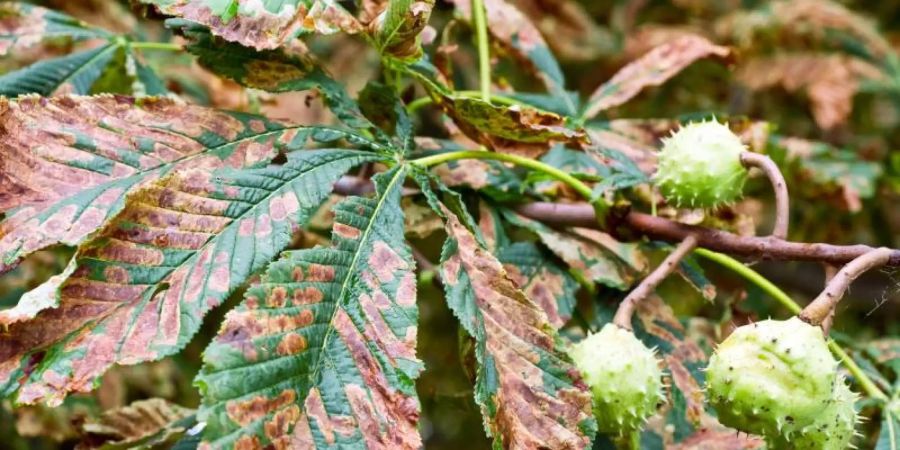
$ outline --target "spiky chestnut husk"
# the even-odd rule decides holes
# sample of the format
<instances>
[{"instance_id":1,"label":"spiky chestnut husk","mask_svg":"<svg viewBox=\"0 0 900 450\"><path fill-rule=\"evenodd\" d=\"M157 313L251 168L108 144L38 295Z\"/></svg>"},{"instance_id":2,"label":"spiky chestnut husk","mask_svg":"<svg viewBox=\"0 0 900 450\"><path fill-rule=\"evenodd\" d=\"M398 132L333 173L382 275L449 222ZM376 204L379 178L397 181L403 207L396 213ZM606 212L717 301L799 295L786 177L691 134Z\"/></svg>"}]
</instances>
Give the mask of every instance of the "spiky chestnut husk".
<instances>
[{"instance_id":1,"label":"spiky chestnut husk","mask_svg":"<svg viewBox=\"0 0 900 450\"><path fill-rule=\"evenodd\" d=\"M664 399L662 381L662 374L654 351L645 346L634 334L613 324L607 324L597 333L591 335L571 347L569 352L576 366L582 374L585 381L591 388L593 396L594 413L599 424L599 430L606 433L624 433L639 429L650 415L655 414L658 403Z\"/></svg>"},{"instance_id":2,"label":"spiky chestnut husk","mask_svg":"<svg viewBox=\"0 0 900 450\"><path fill-rule=\"evenodd\" d=\"M795 431L790 439L780 435L767 439L768 450L844 450L851 447L851 442L856 433L854 428L859 419L854 406L858 396L852 392L845 382L841 380L836 385L829 404L817 417L813 423Z\"/></svg>"},{"instance_id":3,"label":"spiky chestnut husk","mask_svg":"<svg viewBox=\"0 0 900 450\"><path fill-rule=\"evenodd\" d=\"M738 137L726 126L713 120L688 124L667 138L663 139L663 147L658 156L658 170L654 176L654 180L664 198L680 207L713 208L732 202L740 198L749 172L741 162L741 155L746 149Z\"/></svg>"},{"instance_id":4,"label":"spiky chestnut husk","mask_svg":"<svg viewBox=\"0 0 900 450\"><path fill-rule=\"evenodd\" d=\"M837 377L836 370L837 363L831 355L820 327L808 324L795 317L786 321L767 320L739 327L718 347L709 362L707 373L708 398L722 424L744 432L766 436L783 435L789 437L793 432L813 423L830 402Z\"/></svg>"}]
</instances>

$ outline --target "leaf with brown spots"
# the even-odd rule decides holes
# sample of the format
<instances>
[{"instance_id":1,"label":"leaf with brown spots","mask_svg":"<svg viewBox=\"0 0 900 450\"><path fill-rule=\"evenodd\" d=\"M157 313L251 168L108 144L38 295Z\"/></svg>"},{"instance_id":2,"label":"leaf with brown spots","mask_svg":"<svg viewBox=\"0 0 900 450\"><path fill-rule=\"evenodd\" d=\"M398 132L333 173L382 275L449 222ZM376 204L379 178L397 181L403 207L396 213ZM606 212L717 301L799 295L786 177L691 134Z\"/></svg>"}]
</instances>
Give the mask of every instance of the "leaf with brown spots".
<instances>
[{"instance_id":1,"label":"leaf with brown spots","mask_svg":"<svg viewBox=\"0 0 900 450\"><path fill-rule=\"evenodd\" d=\"M79 449L100 448L104 450L161 448L172 444L184 435L186 431L196 423L194 411L158 398L152 398L133 402L129 405L104 412L101 416L82 425L82 429L85 434Z\"/></svg>"},{"instance_id":2,"label":"leaf with brown spots","mask_svg":"<svg viewBox=\"0 0 900 450\"><path fill-rule=\"evenodd\" d=\"M185 28L184 33L193 40L185 49L198 57L198 63L213 72L247 87L272 92L284 92L310 90L314 89L321 93L327 106L347 125L356 129L373 127L360 111L358 106L341 83L332 78L304 48L296 49L282 48L271 50L258 51L212 36L207 29L194 26Z\"/></svg>"},{"instance_id":3,"label":"leaf with brown spots","mask_svg":"<svg viewBox=\"0 0 900 450\"><path fill-rule=\"evenodd\" d=\"M543 243L571 268L581 275L582 280L600 283L619 289L624 290L631 286L647 268L647 259L637 244L619 242L611 236L597 230L582 228L574 228L558 230L505 209L504 216L511 224L528 229L538 235Z\"/></svg>"},{"instance_id":4,"label":"leaf with brown spots","mask_svg":"<svg viewBox=\"0 0 900 450\"><path fill-rule=\"evenodd\" d=\"M30 4L13 2L2 2L0 6L0 56L6 56L15 52L26 49L49 39L67 39L74 42L92 39L107 39L112 35L101 29L96 28L65 14Z\"/></svg>"},{"instance_id":5,"label":"leaf with brown spots","mask_svg":"<svg viewBox=\"0 0 900 450\"><path fill-rule=\"evenodd\" d=\"M811 105L812 113L816 123L820 128L828 130L846 123L852 112L854 98L864 83L872 83L885 80L885 74L876 66L860 58L843 55L810 53L785 53L770 57L755 58L742 65L736 76L739 82L755 92L780 86L789 92L805 92Z\"/></svg>"},{"instance_id":6,"label":"leaf with brown spots","mask_svg":"<svg viewBox=\"0 0 900 450\"><path fill-rule=\"evenodd\" d=\"M201 448L327 448L418 449L423 445L417 429L420 410L414 382L423 367L416 354L418 316L414 259L403 237L402 186L408 170L401 166L376 176L377 196L373 198L350 197L336 205L332 238L335 246L287 252L269 267L260 284L249 289L242 304L228 314L218 336L204 352L205 365L197 381L204 395L198 418L207 424Z\"/></svg>"},{"instance_id":7,"label":"leaf with brown spots","mask_svg":"<svg viewBox=\"0 0 900 450\"><path fill-rule=\"evenodd\" d=\"M161 358L179 351L199 329L203 316L289 245L293 231L304 225L330 193L333 185L352 166L381 159L374 153L340 148L290 152L282 164L250 169L194 169L177 172L144 185L128 195L120 212L76 251L74 272L58 286L58 307L41 311L34 319L13 323L5 334L0 335L0 395L16 392L19 403L47 402L56 405L70 392L90 391L99 375L115 363L133 364Z\"/></svg>"},{"instance_id":8,"label":"leaf with brown spots","mask_svg":"<svg viewBox=\"0 0 900 450\"><path fill-rule=\"evenodd\" d=\"M578 106L565 91L565 79L559 64L535 24L520 9L504 0L486 0L484 4L489 33L494 40L520 63L522 67L531 71L547 86L548 91L564 102L564 112L571 116L576 115ZM452 0L458 11L468 20L471 20L471 0Z\"/></svg>"},{"instance_id":9,"label":"leaf with brown spots","mask_svg":"<svg viewBox=\"0 0 900 450\"><path fill-rule=\"evenodd\" d=\"M4 63L18 70L9 70L0 77L0 94L10 97L26 94L55 95L101 93L113 93L143 95L158 95L166 92L153 72L140 62L126 38L89 25L62 13L23 3L3 2L0 6L0 57L10 57ZM22 68L19 53L27 54L38 52L56 55L56 57L46 57L31 65ZM68 44L62 52L47 52L51 48L55 48L61 43Z\"/></svg>"},{"instance_id":10,"label":"leaf with brown spots","mask_svg":"<svg viewBox=\"0 0 900 450\"><path fill-rule=\"evenodd\" d=\"M586 119L592 118L602 111L623 104L635 96L646 87L660 85L677 74L687 66L699 59L712 56L725 60L731 53L727 47L717 46L701 36L687 35L655 48L637 60L624 67L592 94L582 115Z\"/></svg>"},{"instance_id":11,"label":"leaf with brown spots","mask_svg":"<svg viewBox=\"0 0 900 450\"><path fill-rule=\"evenodd\" d=\"M140 100L115 96L42 98L29 96L16 101L0 100L0 210L7 213L0 225L0 273L8 271L29 253L56 244L77 245L122 208L128 192L179 169L190 168L211 170L222 167L243 168L264 165L279 153L304 148L310 139L326 143L343 138L365 147L369 140L340 130L283 123L252 115L231 113L181 104L171 100L147 98Z\"/></svg>"},{"instance_id":12,"label":"leaf with brown spots","mask_svg":"<svg viewBox=\"0 0 900 450\"><path fill-rule=\"evenodd\" d=\"M575 294L578 289L578 283L572 276L559 266L535 244L528 242L519 242L508 246L501 247L497 253L497 258L503 265L509 276L524 293L530 299L544 310L550 323L556 328L562 327L571 317L576 301Z\"/></svg>"},{"instance_id":13,"label":"leaf with brown spots","mask_svg":"<svg viewBox=\"0 0 900 450\"><path fill-rule=\"evenodd\" d=\"M369 31L374 38L375 45L381 54L405 60L413 60L422 56L422 51L419 36L428 23L435 0L389 0L385 9L376 16L369 25Z\"/></svg>"},{"instance_id":14,"label":"leaf with brown spots","mask_svg":"<svg viewBox=\"0 0 900 450\"><path fill-rule=\"evenodd\" d=\"M283 45L301 34L311 33L328 34L339 32L356 33L362 31L363 27L356 18L345 9L335 0L231 0L227 1L213 0L140 0L141 3L153 5L162 14L178 17L209 27L212 33L227 40L260 50L273 49Z\"/></svg>"},{"instance_id":15,"label":"leaf with brown spots","mask_svg":"<svg viewBox=\"0 0 900 450\"><path fill-rule=\"evenodd\" d=\"M568 127L566 118L550 112L541 111L530 107L519 105L509 106L495 105L476 98L436 93L431 93L439 98L438 102L447 114L465 135L495 151L522 155L530 157L537 157L545 153L553 143L559 142L578 147L588 143L588 139L583 129Z\"/></svg>"},{"instance_id":16,"label":"leaf with brown spots","mask_svg":"<svg viewBox=\"0 0 900 450\"><path fill-rule=\"evenodd\" d=\"M592 413L592 396L562 348L561 342L543 310L518 287L497 259L477 243L475 236L450 211L445 209L447 237L442 257L441 272L449 305L468 333L475 338L479 366L475 392L476 401L481 407L486 429L495 441L494 448L523 448L580 449L590 447L596 430L596 422Z\"/></svg>"}]
</instances>

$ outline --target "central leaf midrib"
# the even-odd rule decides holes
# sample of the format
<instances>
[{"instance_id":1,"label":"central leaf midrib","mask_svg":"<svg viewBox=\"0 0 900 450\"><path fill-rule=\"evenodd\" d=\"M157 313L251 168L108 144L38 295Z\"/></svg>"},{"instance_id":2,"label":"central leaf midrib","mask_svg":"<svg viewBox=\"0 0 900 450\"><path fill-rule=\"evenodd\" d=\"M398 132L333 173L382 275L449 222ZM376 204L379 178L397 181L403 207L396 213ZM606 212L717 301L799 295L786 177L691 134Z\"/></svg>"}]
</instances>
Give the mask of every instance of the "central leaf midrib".
<instances>
[{"instance_id":1,"label":"central leaf midrib","mask_svg":"<svg viewBox=\"0 0 900 450\"><path fill-rule=\"evenodd\" d=\"M400 175L406 171L402 168L398 168L393 177L384 190L382 195L378 200L365 229L359 240L354 257L350 265L348 265L346 274L339 293L335 302L335 308L327 324L328 326L321 345L322 355L316 360L316 364L310 375L310 386L318 386L316 381L324 359L330 359L327 350L328 343L334 332L334 321L337 314L342 308L345 298L346 293L364 247L364 243L368 241L369 236L374 226L375 220L385 203L389 193L398 179L405 178Z\"/></svg>"}]
</instances>

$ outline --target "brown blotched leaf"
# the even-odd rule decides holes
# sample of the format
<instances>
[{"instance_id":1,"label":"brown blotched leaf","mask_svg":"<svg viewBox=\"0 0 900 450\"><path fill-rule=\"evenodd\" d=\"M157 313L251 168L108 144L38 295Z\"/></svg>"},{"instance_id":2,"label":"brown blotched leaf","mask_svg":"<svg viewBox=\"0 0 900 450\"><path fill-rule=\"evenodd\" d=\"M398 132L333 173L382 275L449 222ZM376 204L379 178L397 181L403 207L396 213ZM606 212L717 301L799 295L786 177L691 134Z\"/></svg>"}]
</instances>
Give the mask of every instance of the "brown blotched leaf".
<instances>
[{"instance_id":1,"label":"brown blotched leaf","mask_svg":"<svg viewBox=\"0 0 900 450\"><path fill-rule=\"evenodd\" d=\"M309 137L316 138L314 131L324 129L277 122L258 116L231 113L182 104L169 99L145 98L140 100L118 96L79 97L69 96L49 99L29 95L16 101L0 100L0 209L8 213L0 226L0 273L10 270L29 253L54 244L78 245L107 219L120 210L128 192L176 170L187 168L210 170L223 167L242 168L263 165L281 151L303 149Z\"/></svg>"},{"instance_id":2,"label":"brown blotched leaf","mask_svg":"<svg viewBox=\"0 0 900 450\"><path fill-rule=\"evenodd\" d=\"M537 27L532 22L530 18L524 14L515 6L504 0L486 0L484 4L488 26L488 31L495 42L520 63L522 67L527 69L536 75L547 87L550 92L560 97L566 104L569 114L576 115L575 105L565 91L564 86L564 76L561 69ZM453 0L454 5L467 19L471 21L471 0Z\"/></svg>"},{"instance_id":3,"label":"brown blotched leaf","mask_svg":"<svg viewBox=\"0 0 900 450\"><path fill-rule=\"evenodd\" d=\"M494 438L496 448L532 448L577 449L589 447L597 425L592 414L592 398L580 375L561 349L561 343L543 310L518 289L499 261L479 245L475 237L452 212L444 208L448 238L442 258L441 272L450 306L464 327L476 340L476 356L480 362L475 397L482 410L486 428Z\"/></svg>"},{"instance_id":4,"label":"brown blotched leaf","mask_svg":"<svg viewBox=\"0 0 900 450\"><path fill-rule=\"evenodd\" d=\"M106 449L119 448L134 448L142 444L162 443L172 443L186 431L185 427L175 425L175 423L194 414L194 410L188 409L158 398L137 401L127 406L104 412L98 419L84 424L82 429L87 435L79 447L84 449L101 447Z\"/></svg>"},{"instance_id":5,"label":"brown blotched leaf","mask_svg":"<svg viewBox=\"0 0 900 450\"><path fill-rule=\"evenodd\" d=\"M47 39L60 38L66 38L76 41L91 39L103 39L111 37L109 33L91 26L69 16L42 7L16 2L1 2L0 7L0 56L5 56L16 51L22 50L40 43Z\"/></svg>"},{"instance_id":6,"label":"brown blotched leaf","mask_svg":"<svg viewBox=\"0 0 900 450\"><path fill-rule=\"evenodd\" d=\"M370 1L366 6L365 15L374 15L372 21L368 25L370 33L374 38L377 47L382 54L401 59L414 60L422 55L419 39L419 35L427 26L435 0L391 0L380 5L374 5Z\"/></svg>"},{"instance_id":7,"label":"brown blotched leaf","mask_svg":"<svg viewBox=\"0 0 900 450\"><path fill-rule=\"evenodd\" d=\"M505 216L510 223L530 230L538 235L543 243L570 267L581 275L582 279L625 290L634 283L639 275L647 269L646 257L637 244L619 242L608 234L596 230L584 228L574 228L562 230L555 229L536 221L505 210Z\"/></svg>"},{"instance_id":8,"label":"brown blotched leaf","mask_svg":"<svg viewBox=\"0 0 900 450\"><path fill-rule=\"evenodd\" d=\"M684 36L655 48L639 59L627 65L594 92L589 99L583 117L592 118L602 111L625 103L646 87L660 85L697 60L706 57L713 56L723 59L730 55L730 51L727 47L717 46L701 36Z\"/></svg>"},{"instance_id":9,"label":"brown blotched leaf","mask_svg":"<svg viewBox=\"0 0 900 450\"><path fill-rule=\"evenodd\" d=\"M331 191L332 184L352 166L380 159L375 153L341 149L322 149L288 153L285 163L253 169L186 170L161 178L129 194L123 208L86 242L79 245L73 273L59 284L58 294L48 293L59 306L39 312L33 319L12 324L6 333L0 335L0 394L7 395L17 392L20 403L46 402L57 405L70 392L91 390L97 377L115 363L132 364L158 359L181 349L199 328L204 314L222 301L291 242L291 231L304 225Z\"/></svg>"},{"instance_id":10,"label":"brown blotched leaf","mask_svg":"<svg viewBox=\"0 0 900 450\"><path fill-rule=\"evenodd\" d=\"M813 115L818 126L824 129L831 129L845 123L852 111L854 97L863 81L884 79L884 75L879 68L861 59L843 55L813 54L783 54L772 57L764 57L751 60L742 65L736 76L739 81L752 90L761 90L779 86L790 92L805 91L811 104Z\"/></svg>"},{"instance_id":11,"label":"brown blotched leaf","mask_svg":"<svg viewBox=\"0 0 900 450\"><path fill-rule=\"evenodd\" d=\"M581 3L574 0L511 0L519 9L529 17L534 24L548 40L548 44L553 53L562 60L577 61L590 61L613 50L613 37L610 32L596 24L590 14Z\"/></svg>"},{"instance_id":12,"label":"brown blotched leaf","mask_svg":"<svg viewBox=\"0 0 900 450\"><path fill-rule=\"evenodd\" d=\"M206 424L202 448L233 449L264 448L351 448L412 450L423 446L417 428L420 410L414 382L423 367L416 355L418 316L414 259L403 237L402 187L408 171L403 166L375 176L377 194L375 198L349 197L336 206L331 247L287 252L269 266L261 282L249 289L242 304L228 314L219 334L204 354L205 365L197 380L203 394L203 406L197 416Z\"/></svg>"},{"instance_id":13,"label":"brown blotched leaf","mask_svg":"<svg viewBox=\"0 0 900 450\"><path fill-rule=\"evenodd\" d=\"M351 33L362 31L362 25L335 0L265 0L224 2L216 0L139 0L143 3L154 5L161 13L182 18L208 26L213 33L227 40L260 50L277 48L301 33L312 33L329 34L341 31Z\"/></svg>"},{"instance_id":14,"label":"brown blotched leaf","mask_svg":"<svg viewBox=\"0 0 900 450\"><path fill-rule=\"evenodd\" d=\"M512 153L532 157L537 157L545 153L554 142L561 142L578 147L588 142L587 134L581 129L566 128L566 119L556 114L518 105L512 106L495 105L476 98L437 94L440 98L439 103L464 134L479 143L499 152Z\"/></svg>"}]
</instances>

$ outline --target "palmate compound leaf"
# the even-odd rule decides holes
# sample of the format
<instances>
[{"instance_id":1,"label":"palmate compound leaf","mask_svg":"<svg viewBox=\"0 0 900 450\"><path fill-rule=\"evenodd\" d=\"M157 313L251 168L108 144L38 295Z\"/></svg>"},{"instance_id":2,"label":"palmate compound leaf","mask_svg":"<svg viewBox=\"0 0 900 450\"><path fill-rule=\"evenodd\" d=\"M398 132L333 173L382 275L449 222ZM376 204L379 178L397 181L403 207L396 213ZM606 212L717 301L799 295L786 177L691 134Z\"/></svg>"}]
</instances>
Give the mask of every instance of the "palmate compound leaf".
<instances>
[{"instance_id":1,"label":"palmate compound leaf","mask_svg":"<svg viewBox=\"0 0 900 450\"><path fill-rule=\"evenodd\" d=\"M129 191L175 170L189 168L210 170L222 167L241 168L264 165L280 152L303 148L309 138L323 143L343 138L363 146L368 145L366 139L335 129L308 127L272 121L260 116L224 112L183 104L167 99L134 99L116 96L42 98L29 96L13 101L0 99L0 207L7 214L0 226L0 274L9 270L30 253L54 244L78 245L107 219L120 210Z\"/></svg>"},{"instance_id":2,"label":"palmate compound leaf","mask_svg":"<svg viewBox=\"0 0 900 450\"><path fill-rule=\"evenodd\" d=\"M180 350L198 329L205 313L217 305L289 244L292 232L305 224L329 194L335 181L352 166L381 159L377 154L347 149L325 149L291 152L283 164L251 169L186 170L169 175L129 194L121 211L79 248L74 258L74 272L59 285L57 308L43 310L30 320L12 324L0 338L0 395L18 392L18 402L59 404L68 392L90 390L99 376L114 363L131 364L157 359Z\"/></svg>"},{"instance_id":3,"label":"palmate compound leaf","mask_svg":"<svg viewBox=\"0 0 900 450\"><path fill-rule=\"evenodd\" d=\"M447 239L442 257L441 271L449 305L466 330L476 340L476 353L479 363L475 397L482 410L486 429L494 439L494 448L532 448L577 449L589 447L596 431L596 422L592 414L592 398L580 375L561 349L561 342L542 309L517 288L498 260L478 244L475 237L451 211L445 209Z\"/></svg>"},{"instance_id":4,"label":"palmate compound leaf","mask_svg":"<svg viewBox=\"0 0 900 450\"><path fill-rule=\"evenodd\" d=\"M205 365L197 381L204 396L198 419L206 423L204 439L207 448L335 448L414 449L423 445L417 430L419 407L414 382L423 366L415 355L417 326L416 285L413 256L403 237L404 223L400 200L407 169L401 166L376 176L377 196L373 198L349 197L335 207L334 247L285 252L280 259L270 265L261 282L248 290L244 303L228 314L218 336L204 352Z\"/></svg>"},{"instance_id":5,"label":"palmate compound leaf","mask_svg":"<svg viewBox=\"0 0 900 450\"><path fill-rule=\"evenodd\" d=\"M207 26L216 35L233 42L259 50L272 49L279 47L302 33L332 34L339 31L354 33L362 31L363 27L356 18L341 6L337 0L259 0L249 1L227 0L140 0L141 3L153 5L160 13L181 18Z\"/></svg>"},{"instance_id":6,"label":"palmate compound leaf","mask_svg":"<svg viewBox=\"0 0 900 450\"><path fill-rule=\"evenodd\" d=\"M0 94L11 97L32 93L43 95L85 94L97 92L125 93L139 95L157 95L165 93L166 89L153 71L143 64L125 38L86 24L62 13L23 3L3 2L0 6L0 57L12 56L15 60L17 52L44 43L58 44L64 42L77 44L74 52L62 56L46 58L32 65L5 73L0 78Z\"/></svg>"}]
</instances>

